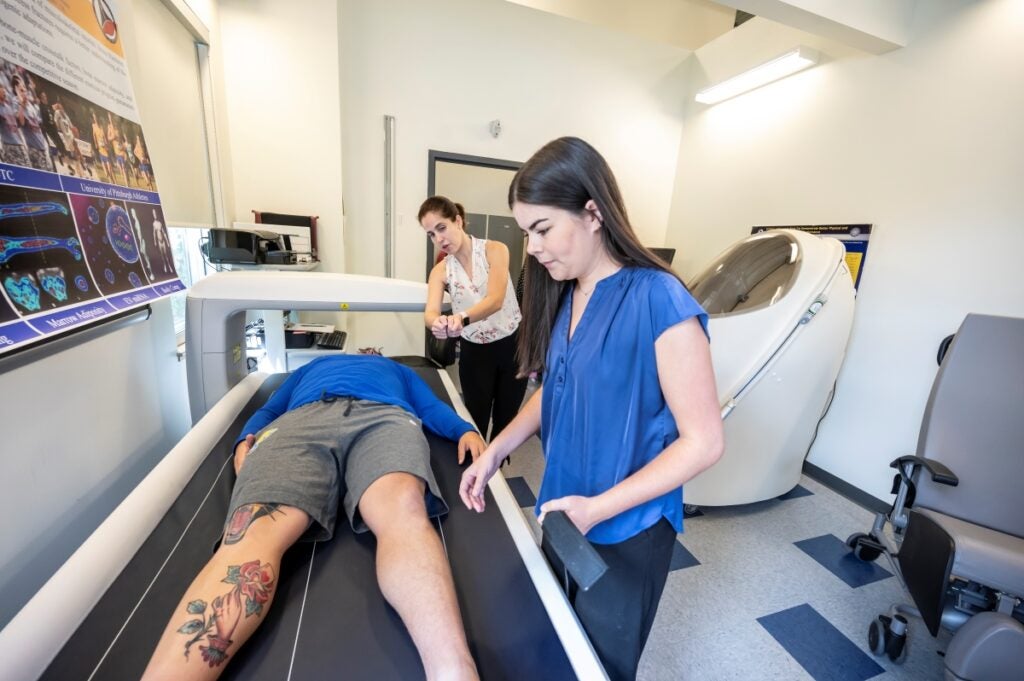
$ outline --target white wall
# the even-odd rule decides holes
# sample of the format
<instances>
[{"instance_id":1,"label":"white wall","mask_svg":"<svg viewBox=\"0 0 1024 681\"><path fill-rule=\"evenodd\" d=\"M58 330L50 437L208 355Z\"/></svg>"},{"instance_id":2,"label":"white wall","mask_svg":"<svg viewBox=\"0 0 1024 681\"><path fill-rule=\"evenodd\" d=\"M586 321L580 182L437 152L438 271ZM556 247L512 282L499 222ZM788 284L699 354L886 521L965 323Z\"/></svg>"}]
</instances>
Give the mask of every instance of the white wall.
<instances>
[{"instance_id":1,"label":"white wall","mask_svg":"<svg viewBox=\"0 0 1024 681\"><path fill-rule=\"evenodd\" d=\"M383 115L396 116L397 158L396 183L398 213L396 275L423 281L426 240L416 221L416 212L427 191L427 155L429 149L524 162L541 145L561 135L577 135L591 142L604 154L618 175L633 222L645 243L663 244L675 172L682 107L684 49L644 42L603 29L498 0L438 0L427 4L413 0L342 1L340 43L348 270L364 274L384 274L384 190ZM383 346L386 354L422 353L421 316L403 314L401 325L383 316L361 317L349 327L356 344ZM497 118L502 120L502 134L497 140L489 135L488 122Z\"/></svg>"},{"instance_id":2,"label":"white wall","mask_svg":"<svg viewBox=\"0 0 1024 681\"><path fill-rule=\"evenodd\" d=\"M1024 286L1018 273L1024 245L1024 194L1020 187L1024 172L1024 43L1019 39L1024 23L1024 4L1013 0L963 1L918 2L909 46L881 56L859 55L837 45L820 44L826 61L814 69L710 108L693 104L685 117L668 243L678 249L677 264L687 277L756 224L807 224L863 222L874 223L850 345L831 410L823 423L809 461L877 497L887 498L892 474L888 462L915 449L920 421L934 374L936 345L971 311L1024 317ZM756 18L719 40L695 53L694 90L720 71L720 62L756 64L769 49L778 52L816 38Z\"/></svg>"},{"instance_id":3,"label":"white wall","mask_svg":"<svg viewBox=\"0 0 1024 681\"><path fill-rule=\"evenodd\" d=\"M219 31L225 100L217 103L227 111L230 158L224 159L231 173L233 204L226 206L233 220L252 222L252 210L318 216L318 244L323 271L344 271L338 48L338 5L330 0L307 0L291 3L268 0L221 0L218 4Z\"/></svg>"},{"instance_id":4,"label":"white wall","mask_svg":"<svg viewBox=\"0 0 1024 681\"><path fill-rule=\"evenodd\" d=\"M209 30L218 24L217 0L176 0L184 3Z\"/></svg>"}]
</instances>

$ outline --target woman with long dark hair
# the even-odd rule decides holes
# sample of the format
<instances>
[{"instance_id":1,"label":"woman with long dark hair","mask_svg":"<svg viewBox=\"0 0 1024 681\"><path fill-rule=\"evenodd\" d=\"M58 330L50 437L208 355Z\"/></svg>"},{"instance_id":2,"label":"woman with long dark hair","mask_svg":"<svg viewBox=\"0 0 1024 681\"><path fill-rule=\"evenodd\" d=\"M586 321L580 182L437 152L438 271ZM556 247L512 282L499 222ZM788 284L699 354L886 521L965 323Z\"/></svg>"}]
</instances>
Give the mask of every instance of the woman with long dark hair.
<instances>
[{"instance_id":1,"label":"woman with long dark hair","mask_svg":"<svg viewBox=\"0 0 1024 681\"><path fill-rule=\"evenodd\" d=\"M539 429L547 462L536 508L542 521L547 512L563 510L603 557L610 569L588 592L570 590L569 597L611 679L634 679L665 582L677 533L682 531L682 484L715 463L723 451L723 433L706 329L707 315L668 266L640 244L630 224L616 180L603 157L582 139L565 137L546 144L517 172L509 191L509 203L518 224L527 236L528 261L518 358L520 374L542 370L544 382L511 423L464 474L459 493L469 509L484 510L484 487L507 455Z\"/></svg>"},{"instance_id":2,"label":"woman with long dark hair","mask_svg":"<svg viewBox=\"0 0 1024 681\"><path fill-rule=\"evenodd\" d=\"M436 338L461 338L459 376L465 403L480 433L486 438L491 423L491 437L496 436L513 418L521 405L527 385L526 379L518 377L515 358L517 334L521 316L509 273L509 250L502 242L475 238L465 231L465 211L462 205L442 196L433 196L424 201L419 210L418 218L426 234L444 256L432 269L428 282L428 296L424 317L425 325ZM440 314L445 291L451 298L452 314Z\"/></svg>"}]
</instances>

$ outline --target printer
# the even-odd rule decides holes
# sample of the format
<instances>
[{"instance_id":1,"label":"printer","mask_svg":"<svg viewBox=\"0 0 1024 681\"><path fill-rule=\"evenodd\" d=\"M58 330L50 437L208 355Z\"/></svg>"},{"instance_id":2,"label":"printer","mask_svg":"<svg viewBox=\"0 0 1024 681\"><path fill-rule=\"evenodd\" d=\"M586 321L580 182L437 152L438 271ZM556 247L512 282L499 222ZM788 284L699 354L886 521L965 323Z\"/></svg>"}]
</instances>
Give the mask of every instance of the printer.
<instances>
[{"instance_id":1,"label":"printer","mask_svg":"<svg viewBox=\"0 0 1024 681\"><path fill-rule=\"evenodd\" d=\"M241 230L259 232L268 230L280 236L285 249L294 254L293 263L301 264L315 262L317 259L315 235L312 231L316 228L308 225L286 224L265 221L253 223L241 222L233 222L234 230ZM279 216L284 219L290 216Z\"/></svg>"},{"instance_id":2,"label":"printer","mask_svg":"<svg viewBox=\"0 0 1024 681\"><path fill-rule=\"evenodd\" d=\"M207 257L211 263L222 264L294 264L294 257L284 239L277 233L267 230L239 230L214 228L209 230L209 240L205 247Z\"/></svg>"}]
</instances>

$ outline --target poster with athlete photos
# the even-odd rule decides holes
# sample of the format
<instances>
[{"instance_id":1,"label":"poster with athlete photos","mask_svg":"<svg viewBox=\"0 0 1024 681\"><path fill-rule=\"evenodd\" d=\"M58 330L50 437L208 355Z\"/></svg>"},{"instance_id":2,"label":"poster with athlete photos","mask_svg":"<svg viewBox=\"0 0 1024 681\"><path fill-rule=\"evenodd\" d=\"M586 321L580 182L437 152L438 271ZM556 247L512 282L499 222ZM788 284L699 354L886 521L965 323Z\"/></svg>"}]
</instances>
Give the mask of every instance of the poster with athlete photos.
<instances>
[{"instance_id":1,"label":"poster with athlete photos","mask_svg":"<svg viewBox=\"0 0 1024 681\"><path fill-rule=\"evenodd\" d=\"M154 173L125 63L115 3L111 0L13 0L5 4L5 21L0 23L0 354L105 318L186 289L176 273Z\"/></svg>"}]
</instances>

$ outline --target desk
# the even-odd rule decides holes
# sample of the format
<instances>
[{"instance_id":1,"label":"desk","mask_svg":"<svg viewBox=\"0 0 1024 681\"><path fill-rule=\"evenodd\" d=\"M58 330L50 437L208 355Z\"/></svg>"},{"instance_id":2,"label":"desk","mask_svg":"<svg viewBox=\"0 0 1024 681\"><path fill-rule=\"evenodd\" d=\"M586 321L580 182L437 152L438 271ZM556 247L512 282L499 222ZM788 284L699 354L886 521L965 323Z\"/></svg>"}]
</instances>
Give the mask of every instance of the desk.
<instances>
[{"instance_id":1,"label":"desk","mask_svg":"<svg viewBox=\"0 0 1024 681\"><path fill-rule=\"evenodd\" d=\"M339 349L327 349L319 348L315 347L300 349L290 349L286 350L285 357L286 370L290 372L320 357L339 354L346 354L347 350L345 348Z\"/></svg>"},{"instance_id":2,"label":"desk","mask_svg":"<svg viewBox=\"0 0 1024 681\"><path fill-rule=\"evenodd\" d=\"M340 349L325 349L314 346L309 348L285 348L285 328L284 316L281 310L264 310L259 312L264 321L264 346L266 354L260 363L259 370L270 373L290 372L320 356L328 354L344 354L347 350L347 346Z\"/></svg>"}]
</instances>

